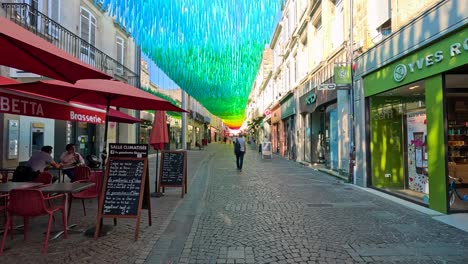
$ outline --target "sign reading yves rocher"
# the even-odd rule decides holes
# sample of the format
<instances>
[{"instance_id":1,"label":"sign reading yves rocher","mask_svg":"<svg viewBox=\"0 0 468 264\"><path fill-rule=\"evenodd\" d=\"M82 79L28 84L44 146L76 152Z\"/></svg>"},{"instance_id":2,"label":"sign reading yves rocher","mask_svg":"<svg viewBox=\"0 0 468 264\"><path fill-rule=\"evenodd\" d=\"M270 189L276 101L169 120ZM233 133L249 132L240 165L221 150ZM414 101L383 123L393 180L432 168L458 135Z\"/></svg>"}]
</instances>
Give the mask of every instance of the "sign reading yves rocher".
<instances>
[{"instance_id":1,"label":"sign reading yves rocher","mask_svg":"<svg viewBox=\"0 0 468 264\"><path fill-rule=\"evenodd\" d=\"M105 195L104 198L102 214L106 215L108 214L113 215L137 215L140 195L142 195L142 180L145 169L145 165L143 161L139 160L111 159L109 162L109 169Z\"/></svg>"}]
</instances>

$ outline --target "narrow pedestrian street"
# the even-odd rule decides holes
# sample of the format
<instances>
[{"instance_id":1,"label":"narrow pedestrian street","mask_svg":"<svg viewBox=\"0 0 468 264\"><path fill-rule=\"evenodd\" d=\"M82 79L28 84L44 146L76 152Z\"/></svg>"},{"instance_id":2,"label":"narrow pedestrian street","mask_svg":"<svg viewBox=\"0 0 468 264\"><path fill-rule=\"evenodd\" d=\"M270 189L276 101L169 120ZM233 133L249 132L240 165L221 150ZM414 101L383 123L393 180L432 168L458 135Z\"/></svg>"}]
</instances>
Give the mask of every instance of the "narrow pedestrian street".
<instances>
[{"instance_id":1,"label":"narrow pedestrian street","mask_svg":"<svg viewBox=\"0 0 468 264\"><path fill-rule=\"evenodd\" d=\"M466 232L436 220L431 216L382 197L319 171L276 156L271 160L262 160L258 152L252 146L247 151L242 172L237 170L232 144L212 143L203 150L188 150L188 194L180 199L180 188L167 188L163 197L151 199L153 224L148 226L148 210L142 210L139 239L134 241L135 219L119 219L118 223L109 234L96 240L78 232L96 224L97 200L86 201L87 215L83 215L80 201L74 201L70 223L78 224L66 239L60 238L50 242L49 251L44 256L40 250L47 219L43 217L31 218L27 241L23 241L21 229L17 232L13 240L7 239L6 248L0 263L114 263L125 264L160 263L164 264L189 263L420 263L468 263L468 237ZM151 155L149 161L150 184L154 184L156 155ZM60 220L53 223L53 230L60 230ZM21 218L16 218L15 225L22 223ZM113 219L106 219L104 223L110 225Z\"/></svg>"},{"instance_id":2,"label":"narrow pedestrian street","mask_svg":"<svg viewBox=\"0 0 468 264\"><path fill-rule=\"evenodd\" d=\"M465 232L435 220L427 215L380 197L326 174L276 156L271 160L262 160L258 152L251 147L246 155L242 172L236 169L232 144L212 144L198 154L203 157L198 166L189 167L190 172L188 194L176 208L172 218L153 245L137 258L136 263L414 263L468 263L468 237ZM163 203L166 196L157 201Z\"/></svg>"}]
</instances>

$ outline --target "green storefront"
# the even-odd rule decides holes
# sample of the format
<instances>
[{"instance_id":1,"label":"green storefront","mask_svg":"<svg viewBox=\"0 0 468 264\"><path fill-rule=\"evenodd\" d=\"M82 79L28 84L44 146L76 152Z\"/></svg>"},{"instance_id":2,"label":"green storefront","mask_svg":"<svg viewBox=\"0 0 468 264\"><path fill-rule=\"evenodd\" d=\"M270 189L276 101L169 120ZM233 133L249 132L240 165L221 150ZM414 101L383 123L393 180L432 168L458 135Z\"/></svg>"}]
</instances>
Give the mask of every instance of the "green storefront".
<instances>
[{"instance_id":1,"label":"green storefront","mask_svg":"<svg viewBox=\"0 0 468 264\"><path fill-rule=\"evenodd\" d=\"M463 179L468 184L468 27L460 30L437 40L422 48L363 77L368 127L367 138L369 151L368 160L368 186L379 189L420 204L426 204L430 208L444 213L460 211L468 211L468 203L456 198L451 205L447 193L449 179L448 175ZM458 189L461 195L468 194L468 189L461 184Z\"/></svg>"}]
</instances>

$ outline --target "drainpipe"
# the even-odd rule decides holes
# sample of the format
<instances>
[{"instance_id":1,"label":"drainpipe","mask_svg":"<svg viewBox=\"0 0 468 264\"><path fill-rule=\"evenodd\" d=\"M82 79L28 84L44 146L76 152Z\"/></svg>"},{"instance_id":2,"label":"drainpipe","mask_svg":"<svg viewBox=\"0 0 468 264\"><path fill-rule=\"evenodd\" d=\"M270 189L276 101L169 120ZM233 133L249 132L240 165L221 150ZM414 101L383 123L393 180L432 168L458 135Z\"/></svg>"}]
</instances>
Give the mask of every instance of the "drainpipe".
<instances>
[{"instance_id":1,"label":"drainpipe","mask_svg":"<svg viewBox=\"0 0 468 264\"><path fill-rule=\"evenodd\" d=\"M136 84L135 84L138 89L141 89L141 82L140 77L141 79L140 71L141 73L141 48L138 46L136 46L135 59L136 63L135 64L135 73L137 73L137 77ZM135 140L136 144L140 144L140 123L137 123L135 126ZM141 111L136 111L136 117L139 118L141 117Z\"/></svg>"},{"instance_id":2,"label":"drainpipe","mask_svg":"<svg viewBox=\"0 0 468 264\"><path fill-rule=\"evenodd\" d=\"M186 146L187 139L186 141L187 127L187 114L186 112L182 112L181 128L182 142L182 149L186 150L187 144ZM181 91L181 108L185 110L187 110L187 100L185 91L182 88Z\"/></svg>"},{"instance_id":3,"label":"drainpipe","mask_svg":"<svg viewBox=\"0 0 468 264\"><path fill-rule=\"evenodd\" d=\"M353 0L349 0L350 15L349 38L349 61L351 68L351 86L349 92L349 122L348 120L349 125L348 129L349 137L349 144L348 148L350 152L349 155L349 182L355 184L356 182L354 173L355 153L354 130L354 87L353 83L354 79L354 71L353 62L354 58L353 41Z\"/></svg>"}]
</instances>

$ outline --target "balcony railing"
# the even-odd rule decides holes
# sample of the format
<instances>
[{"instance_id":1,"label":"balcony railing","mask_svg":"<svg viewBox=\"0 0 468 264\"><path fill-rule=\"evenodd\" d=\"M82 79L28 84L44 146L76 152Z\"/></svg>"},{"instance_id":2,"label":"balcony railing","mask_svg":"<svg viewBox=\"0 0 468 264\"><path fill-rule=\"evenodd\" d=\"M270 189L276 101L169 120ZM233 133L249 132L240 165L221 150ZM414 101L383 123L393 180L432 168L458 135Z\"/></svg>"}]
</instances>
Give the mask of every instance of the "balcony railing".
<instances>
[{"instance_id":1,"label":"balcony railing","mask_svg":"<svg viewBox=\"0 0 468 264\"><path fill-rule=\"evenodd\" d=\"M101 71L106 73L115 79L123 81L134 86L138 86L139 74L135 73L114 59L86 41L65 28L58 23L31 6L23 3L2 3L2 7L5 9L7 18L16 23L58 47L84 62Z\"/></svg>"}]
</instances>

